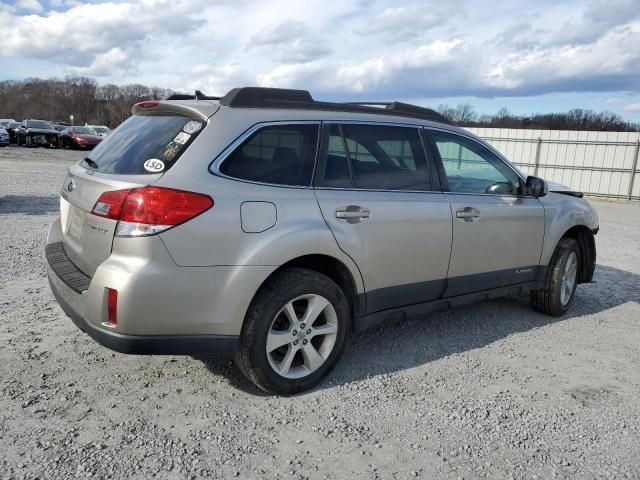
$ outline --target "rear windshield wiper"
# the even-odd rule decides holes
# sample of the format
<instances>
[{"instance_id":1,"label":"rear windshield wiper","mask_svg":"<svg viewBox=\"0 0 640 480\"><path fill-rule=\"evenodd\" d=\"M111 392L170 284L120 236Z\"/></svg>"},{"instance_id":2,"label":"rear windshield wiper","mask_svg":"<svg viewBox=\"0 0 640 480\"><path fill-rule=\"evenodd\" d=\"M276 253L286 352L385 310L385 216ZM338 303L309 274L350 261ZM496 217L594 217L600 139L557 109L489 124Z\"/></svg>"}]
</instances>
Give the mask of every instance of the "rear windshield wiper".
<instances>
[{"instance_id":1,"label":"rear windshield wiper","mask_svg":"<svg viewBox=\"0 0 640 480\"><path fill-rule=\"evenodd\" d=\"M91 159L87 157L86 156L83 160L83 162L89 166L91 168L96 170L100 167L99 166L96 162Z\"/></svg>"}]
</instances>

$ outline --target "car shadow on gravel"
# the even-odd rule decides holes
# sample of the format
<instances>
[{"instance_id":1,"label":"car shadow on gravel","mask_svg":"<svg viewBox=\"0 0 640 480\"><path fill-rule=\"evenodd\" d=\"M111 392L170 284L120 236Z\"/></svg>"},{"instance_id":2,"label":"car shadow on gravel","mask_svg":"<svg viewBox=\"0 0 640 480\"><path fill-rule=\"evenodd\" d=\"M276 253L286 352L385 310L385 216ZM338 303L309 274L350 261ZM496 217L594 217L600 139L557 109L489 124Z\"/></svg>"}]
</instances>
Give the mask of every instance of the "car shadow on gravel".
<instances>
[{"instance_id":1,"label":"car shadow on gravel","mask_svg":"<svg viewBox=\"0 0 640 480\"><path fill-rule=\"evenodd\" d=\"M317 389L331 388L372 377L412 368L460 353L487 346L510 335L537 329L551 324L598 313L629 302L640 302L640 275L598 264L593 283L579 286L574 304L565 315L558 317L547 316L532 309L527 298L507 298L485 301L470 305L430 314L424 317L390 322L363 332L352 334L351 339L334 372L319 385ZM263 392L254 387L230 361L211 358L198 358L213 374L225 376L232 386L252 395L265 396Z\"/></svg>"},{"instance_id":2,"label":"car shadow on gravel","mask_svg":"<svg viewBox=\"0 0 640 480\"><path fill-rule=\"evenodd\" d=\"M194 356L193 358L203 363L206 368L214 375L223 377L228 381L231 386L251 395L265 397L269 395L258 388L246 378L232 360L227 357L201 356Z\"/></svg>"},{"instance_id":3,"label":"car shadow on gravel","mask_svg":"<svg viewBox=\"0 0 640 480\"><path fill-rule=\"evenodd\" d=\"M12 214L43 215L58 212L60 207L58 196L39 196L17 195L0 196L0 214Z\"/></svg>"}]
</instances>

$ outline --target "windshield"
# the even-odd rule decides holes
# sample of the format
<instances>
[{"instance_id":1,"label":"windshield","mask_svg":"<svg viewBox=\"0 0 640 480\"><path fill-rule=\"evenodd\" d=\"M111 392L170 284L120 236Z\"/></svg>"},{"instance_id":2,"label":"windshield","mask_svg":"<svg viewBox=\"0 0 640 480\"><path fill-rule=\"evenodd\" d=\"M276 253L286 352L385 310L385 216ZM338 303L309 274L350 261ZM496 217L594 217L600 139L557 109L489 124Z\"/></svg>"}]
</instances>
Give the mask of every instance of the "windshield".
<instances>
[{"instance_id":1,"label":"windshield","mask_svg":"<svg viewBox=\"0 0 640 480\"><path fill-rule=\"evenodd\" d=\"M94 129L87 127L73 127L72 129L73 133L89 135L97 135L96 131Z\"/></svg>"},{"instance_id":2,"label":"windshield","mask_svg":"<svg viewBox=\"0 0 640 480\"><path fill-rule=\"evenodd\" d=\"M51 123L44 121L36 120L32 120L27 122L27 128L46 129L53 129L53 127Z\"/></svg>"},{"instance_id":3,"label":"windshield","mask_svg":"<svg viewBox=\"0 0 640 480\"><path fill-rule=\"evenodd\" d=\"M83 162L84 166L94 169L100 172L112 174L139 174L156 173L167 170L173 166L179 157L203 128L202 122L178 115L132 115L99 144ZM163 167L158 170L148 171L145 167L146 160L159 160Z\"/></svg>"},{"instance_id":4,"label":"windshield","mask_svg":"<svg viewBox=\"0 0 640 480\"><path fill-rule=\"evenodd\" d=\"M94 127L94 130L99 133L108 133L109 131L109 129L105 127Z\"/></svg>"}]
</instances>

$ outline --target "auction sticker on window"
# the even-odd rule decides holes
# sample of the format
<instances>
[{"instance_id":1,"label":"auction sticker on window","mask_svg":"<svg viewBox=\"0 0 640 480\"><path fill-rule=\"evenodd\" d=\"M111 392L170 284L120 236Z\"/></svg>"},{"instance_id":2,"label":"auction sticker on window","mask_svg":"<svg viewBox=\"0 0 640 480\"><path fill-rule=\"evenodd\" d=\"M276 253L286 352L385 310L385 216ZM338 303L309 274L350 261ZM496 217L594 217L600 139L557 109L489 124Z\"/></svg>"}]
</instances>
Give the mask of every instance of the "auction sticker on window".
<instances>
[{"instance_id":1,"label":"auction sticker on window","mask_svg":"<svg viewBox=\"0 0 640 480\"><path fill-rule=\"evenodd\" d=\"M172 160L180 150L181 146L180 144L174 142L170 142L165 148L163 151L162 155L164 156L166 160Z\"/></svg>"},{"instance_id":2,"label":"auction sticker on window","mask_svg":"<svg viewBox=\"0 0 640 480\"><path fill-rule=\"evenodd\" d=\"M158 159L150 159L144 162L144 168L147 172L154 173L162 172L165 168L165 166L164 162Z\"/></svg>"},{"instance_id":3,"label":"auction sticker on window","mask_svg":"<svg viewBox=\"0 0 640 480\"><path fill-rule=\"evenodd\" d=\"M202 127L202 123L198 121L193 120L186 123L183 128L184 132L191 134L198 132Z\"/></svg>"},{"instance_id":4,"label":"auction sticker on window","mask_svg":"<svg viewBox=\"0 0 640 480\"><path fill-rule=\"evenodd\" d=\"M188 135L190 134L184 132L180 132L174 139L173 141L179 144L183 145L190 139L191 135Z\"/></svg>"}]
</instances>

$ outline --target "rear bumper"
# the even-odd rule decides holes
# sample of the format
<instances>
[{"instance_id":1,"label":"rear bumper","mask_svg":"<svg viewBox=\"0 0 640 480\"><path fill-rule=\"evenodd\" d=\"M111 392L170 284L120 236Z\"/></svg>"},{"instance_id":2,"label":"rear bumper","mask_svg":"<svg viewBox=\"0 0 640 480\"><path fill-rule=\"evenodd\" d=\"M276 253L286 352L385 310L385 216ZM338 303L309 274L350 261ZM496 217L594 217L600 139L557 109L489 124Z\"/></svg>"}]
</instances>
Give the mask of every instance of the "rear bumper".
<instances>
[{"instance_id":1,"label":"rear bumper","mask_svg":"<svg viewBox=\"0 0 640 480\"><path fill-rule=\"evenodd\" d=\"M155 354L178 355L209 355L214 354L228 356L232 356L237 349L239 337L235 336L209 335L151 335L147 336L137 335L127 335L98 328L87 321L82 316L62 295L56 287L51 278L51 271L49 270L49 283L54 296L65 313L81 331L87 333L90 337L101 345L117 352L129 354L141 354L150 355Z\"/></svg>"},{"instance_id":2,"label":"rear bumper","mask_svg":"<svg viewBox=\"0 0 640 480\"><path fill-rule=\"evenodd\" d=\"M87 292L91 279L78 270L66 256L60 244L48 244L46 250L48 280L53 294L63 310L71 319L76 326L100 344L110 349L121 353L134 354L219 355L230 356L236 351L239 339L237 335L217 335L213 334L191 335L132 335L109 330L105 327L98 326L88 320L82 312Z\"/></svg>"}]
</instances>

